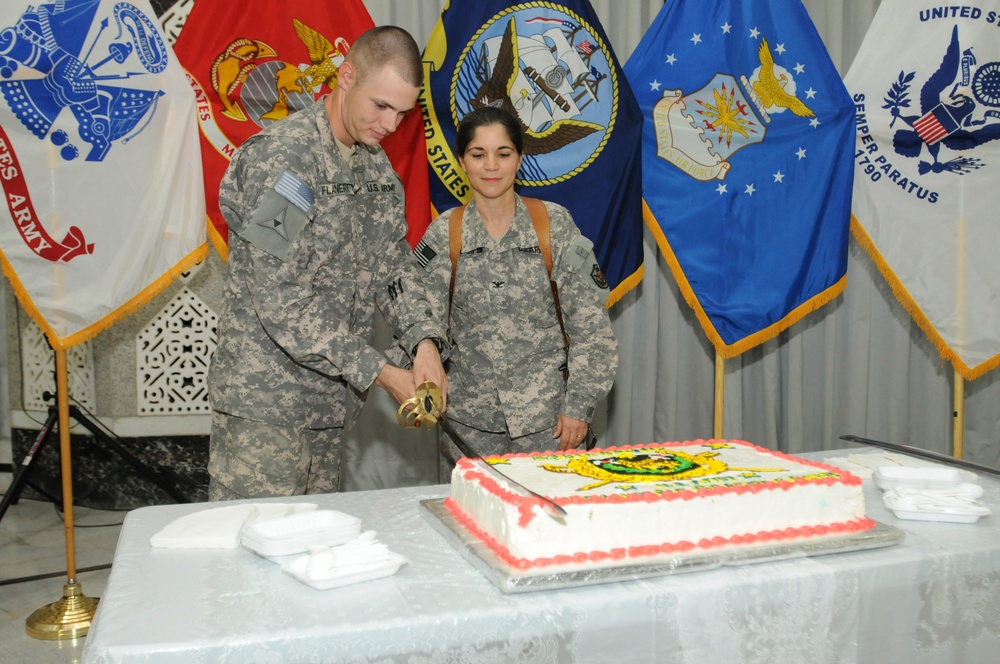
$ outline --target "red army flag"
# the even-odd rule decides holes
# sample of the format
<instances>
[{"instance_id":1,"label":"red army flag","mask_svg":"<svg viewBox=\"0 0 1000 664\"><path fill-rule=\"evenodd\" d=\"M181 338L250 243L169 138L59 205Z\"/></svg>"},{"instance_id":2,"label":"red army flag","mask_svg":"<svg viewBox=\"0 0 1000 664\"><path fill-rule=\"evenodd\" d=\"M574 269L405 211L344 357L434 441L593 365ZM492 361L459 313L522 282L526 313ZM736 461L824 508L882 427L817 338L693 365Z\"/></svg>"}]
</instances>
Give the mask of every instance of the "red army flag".
<instances>
[{"instance_id":1,"label":"red army flag","mask_svg":"<svg viewBox=\"0 0 1000 664\"><path fill-rule=\"evenodd\" d=\"M175 45L177 56L187 72L195 91L201 138L209 237L221 256L227 258L228 230L218 205L218 186L236 148L267 125L304 108L331 91L336 84L339 66L356 38L375 25L361 0L287 2L280 0L255 0L248 2L196 2L180 32ZM381 144L404 183L409 224L408 239L415 245L431 220L422 119L418 108Z\"/></svg>"}]
</instances>

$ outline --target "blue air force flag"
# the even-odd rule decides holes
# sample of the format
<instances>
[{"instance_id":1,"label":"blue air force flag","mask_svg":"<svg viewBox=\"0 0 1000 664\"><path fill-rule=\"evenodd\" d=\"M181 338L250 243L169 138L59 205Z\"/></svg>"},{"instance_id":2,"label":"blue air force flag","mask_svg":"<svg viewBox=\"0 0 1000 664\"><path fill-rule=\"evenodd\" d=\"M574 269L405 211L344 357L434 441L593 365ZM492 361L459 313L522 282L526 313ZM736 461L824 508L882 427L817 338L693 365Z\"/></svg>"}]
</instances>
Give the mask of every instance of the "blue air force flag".
<instances>
[{"instance_id":1,"label":"blue air force flag","mask_svg":"<svg viewBox=\"0 0 1000 664\"><path fill-rule=\"evenodd\" d=\"M849 97L805 9L798 0L673 0L664 6L624 68L643 112L643 190L646 218L685 297L719 354L732 357L774 336L842 291L845 282L852 173L853 116Z\"/></svg>"},{"instance_id":2,"label":"blue air force flag","mask_svg":"<svg viewBox=\"0 0 1000 664\"><path fill-rule=\"evenodd\" d=\"M0 206L0 247L5 270L23 306L43 329L54 348L63 349L88 339L162 290L173 277L207 255L197 122L193 92L156 24L148 0L61 0L47 3L7 0L0 5L0 179L5 205Z\"/></svg>"},{"instance_id":3,"label":"blue air force flag","mask_svg":"<svg viewBox=\"0 0 1000 664\"><path fill-rule=\"evenodd\" d=\"M845 80L855 103L857 126L852 230L859 244L868 251L898 298L941 353L965 379L973 379L1000 365L1000 309L995 302L1000 285L1000 263L995 256L1000 245L1000 72L1000 1L990 0L968 5L945 5L925 0L884 0Z\"/></svg>"},{"instance_id":4,"label":"blue air force flag","mask_svg":"<svg viewBox=\"0 0 1000 664\"><path fill-rule=\"evenodd\" d=\"M642 257L641 164L639 154L641 117L634 98L593 9L587 1L515 3L508 0L450 0L423 52L427 76L421 97L430 172L432 205L440 212L470 200L473 193L453 151L456 127L463 115L482 105L499 105L518 115L526 132L525 157L516 184L519 193L556 202L569 209L583 234L593 241L595 253L611 290L608 307L641 279Z\"/></svg>"}]
</instances>

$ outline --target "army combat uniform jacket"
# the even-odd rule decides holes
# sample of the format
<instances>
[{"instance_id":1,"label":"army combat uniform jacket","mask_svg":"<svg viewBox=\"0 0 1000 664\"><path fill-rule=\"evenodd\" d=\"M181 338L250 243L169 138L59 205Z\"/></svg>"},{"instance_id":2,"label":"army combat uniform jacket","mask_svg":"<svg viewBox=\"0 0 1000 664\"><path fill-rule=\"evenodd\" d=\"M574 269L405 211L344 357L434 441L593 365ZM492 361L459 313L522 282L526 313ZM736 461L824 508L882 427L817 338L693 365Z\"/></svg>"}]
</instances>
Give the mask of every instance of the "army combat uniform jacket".
<instances>
[{"instance_id":1,"label":"army combat uniform jacket","mask_svg":"<svg viewBox=\"0 0 1000 664\"><path fill-rule=\"evenodd\" d=\"M434 324L429 306L420 289L413 287L417 266L406 239L403 186L381 148L357 144L351 163L342 156L331 130L323 100L271 126L246 141L235 154L220 186L220 207L229 226L229 272L219 324L218 345L209 371L212 409L232 415L294 428L320 428L344 425L348 389L360 394L371 385L387 362L385 355L373 348L376 302L397 333L402 346L410 352L425 337L445 339L445 329Z\"/></svg>"},{"instance_id":2,"label":"army combat uniform jacket","mask_svg":"<svg viewBox=\"0 0 1000 664\"><path fill-rule=\"evenodd\" d=\"M482 431L507 432L514 438L554 427L560 414L591 422L597 402L604 398L612 385L618 361L617 345L604 304L609 291L594 256L591 242L581 235L567 209L548 201L553 266L552 277L556 282L566 331L571 340L568 353L568 382L560 369L567 359L545 263L527 208L518 196L514 221L505 236L497 241L489 236L473 201L466 207L462 227L462 246L457 265L451 310L451 355L448 367L449 384L448 417ZM446 325L451 271L448 231L450 210L434 220L414 252L424 271L434 312Z\"/></svg>"}]
</instances>

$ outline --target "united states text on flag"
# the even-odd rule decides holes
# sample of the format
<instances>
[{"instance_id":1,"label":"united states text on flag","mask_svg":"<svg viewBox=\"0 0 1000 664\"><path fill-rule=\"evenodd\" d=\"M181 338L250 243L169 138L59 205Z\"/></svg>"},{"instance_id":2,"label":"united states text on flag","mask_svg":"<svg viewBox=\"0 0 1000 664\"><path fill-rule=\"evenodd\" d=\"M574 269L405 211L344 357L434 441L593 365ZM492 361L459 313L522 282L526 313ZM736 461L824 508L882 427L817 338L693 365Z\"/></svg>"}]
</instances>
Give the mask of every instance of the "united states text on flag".
<instances>
[{"instance_id":1,"label":"united states text on flag","mask_svg":"<svg viewBox=\"0 0 1000 664\"><path fill-rule=\"evenodd\" d=\"M668 0L624 67L643 113L643 191L646 219L684 295L718 354L731 358L772 337L841 292L845 284L852 175L853 112L847 92L802 4L797 0Z\"/></svg>"},{"instance_id":2,"label":"united states text on flag","mask_svg":"<svg viewBox=\"0 0 1000 664\"><path fill-rule=\"evenodd\" d=\"M89 339L146 302L207 254L204 222L205 206L201 174L194 96L181 68L158 28L147 0L63 0L47 3L7 0L0 7L0 179L5 203L0 212L0 246L4 268L23 306L42 328L52 346L60 351Z\"/></svg>"},{"instance_id":3,"label":"united states text on flag","mask_svg":"<svg viewBox=\"0 0 1000 664\"><path fill-rule=\"evenodd\" d=\"M515 186L520 194L556 202L569 209L583 234L593 241L595 254L611 290L608 307L642 279L642 230L639 145L641 121L637 105L589 1L515 3L504 0L450 0L423 53L427 75L421 101L427 138L427 153L431 174L431 201L438 212L469 201L472 191L453 151L456 124L467 112L481 105L499 105L518 115L526 132L525 158Z\"/></svg>"},{"instance_id":4,"label":"united states text on flag","mask_svg":"<svg viewBox=\"0 0 1000 664\"><path fill-rule=\"evenodd\" d=\"M1000 243L1000 38L1000 1L988 0L970 5L945 5L925 0L884 0L845 80L855 104L857 126L852 230L859 244L868 251L898 298L946 360L966 379L973 379L1000 365L1000 307L996 306L1000 283L1000 263L995 256Z\"/></svg>"}]
</instances>

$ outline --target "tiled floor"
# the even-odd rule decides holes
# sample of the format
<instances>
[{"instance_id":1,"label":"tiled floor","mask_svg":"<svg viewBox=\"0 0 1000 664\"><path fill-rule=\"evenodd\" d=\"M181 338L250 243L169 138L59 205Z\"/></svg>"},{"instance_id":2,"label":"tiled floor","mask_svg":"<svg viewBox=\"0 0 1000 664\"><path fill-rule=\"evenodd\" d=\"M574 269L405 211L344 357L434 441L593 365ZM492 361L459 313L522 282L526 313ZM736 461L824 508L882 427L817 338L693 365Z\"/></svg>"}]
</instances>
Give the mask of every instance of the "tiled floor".
<instances>
[{"instance_id":1,"label":"tiled floor","mask_svg":"<svg viewBox=\"0 0 1000 664\"><path fill-rule=\"evenodd\" d=\"M61 512L51 503L23 499L9 507L0 521L0 664L42 664L80 662L84 639L56 641L34 639L25 633L26 620L35 610L60 600L67 580L66 534ZM126 513L122 511L107 511L76 507L74 511L74 546L76 558L77 579L87 597L100 597L107 580L122 521Z\"/></svg>"}]
</instances>

